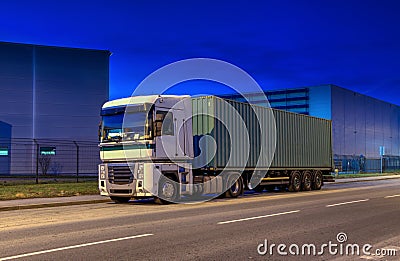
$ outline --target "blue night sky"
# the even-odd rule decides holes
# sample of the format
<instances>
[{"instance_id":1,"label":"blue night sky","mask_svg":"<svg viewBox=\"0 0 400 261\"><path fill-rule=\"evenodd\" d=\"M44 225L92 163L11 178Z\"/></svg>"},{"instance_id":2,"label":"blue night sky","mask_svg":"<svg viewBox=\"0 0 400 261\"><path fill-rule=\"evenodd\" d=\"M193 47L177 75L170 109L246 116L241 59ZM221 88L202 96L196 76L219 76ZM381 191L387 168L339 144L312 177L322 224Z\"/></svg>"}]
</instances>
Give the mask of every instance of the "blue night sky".
<instances>
[{"instance_id":1,"label":"blue night sky","mask_svg":"<svg viewBox=\"0 0 400 261\"><path fill-rule=\"evenodd\" d=\"M13 1L0 1L0 41L110 50L113 54L110 58L110 98L129 96L137 85L148 75L160 67L182 59L204 57L220 59L234 64L245 70L265 89L278 89L331 83L400 105L400 1L341 0L287 1L133 1L126 0L112 1L63 1ZM197 81L191 85L183 84L174 91L178 93L188 92L193 93L222 93L231 91L218 84L210 84L204 81Z\"/></svg>"}]
</instances>

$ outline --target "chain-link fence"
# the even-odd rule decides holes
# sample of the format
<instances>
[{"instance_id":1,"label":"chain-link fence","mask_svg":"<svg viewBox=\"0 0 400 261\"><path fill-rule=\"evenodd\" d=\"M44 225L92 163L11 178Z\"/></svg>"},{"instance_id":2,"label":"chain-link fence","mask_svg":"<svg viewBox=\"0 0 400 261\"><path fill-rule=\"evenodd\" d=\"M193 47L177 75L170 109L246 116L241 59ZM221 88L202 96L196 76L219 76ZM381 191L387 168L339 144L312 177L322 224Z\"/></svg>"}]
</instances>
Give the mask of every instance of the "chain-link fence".
<instances>
[{"instance_id":1,"label":"chain-link fence","mask_svg":"<svg viewBox=\"0 0 400 261\"><path fill-rule=\"evenodd\" d=\"M335 168L339 170L339 172L352 173L356 173L381 172L381 168L383 172L387 172L400 171L400 156L383 156L383 158L367 158L363 156L345 155L335 155L334 159L335 163Z\"/></svg>"},{"instance_id":2,"label":"chain-link fence","mask_svg":"<svg viewBox=\"0 0 400 261\"><path fill-rule=\"evenodd\" d=\"M95 179L97 175L97 166L100 162L99 153L99 148L97 142L73 141L52 140L30 139L0 139L0 178L4 179L25 178L34 178L38 183L38 179L75 179L77 182L80 179Z\"/></svg>"}]
</instances>

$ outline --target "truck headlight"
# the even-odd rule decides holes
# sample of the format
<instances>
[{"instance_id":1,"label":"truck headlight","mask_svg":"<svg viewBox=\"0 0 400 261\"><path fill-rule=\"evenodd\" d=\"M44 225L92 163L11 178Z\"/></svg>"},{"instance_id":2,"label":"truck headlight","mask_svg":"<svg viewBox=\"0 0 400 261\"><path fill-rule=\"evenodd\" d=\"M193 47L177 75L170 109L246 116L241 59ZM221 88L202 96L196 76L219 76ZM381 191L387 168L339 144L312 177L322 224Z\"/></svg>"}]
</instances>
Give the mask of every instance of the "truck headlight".
<instances>
[{"instance_id":1,"label":"truck headlight","mask_svg":"<svg viewBox=\"0 0 400 261\"><path fill-rule=\"evenodd\" d=\"M99 170L99 174L100 180L105 180L106 178L106 166L104 165L100 165Z\"/></svg>"},{"instance_id":2,"label":"truck headlight","mask_svg":"<svg viewBox=\"0 0 400 261\"><path fill-rule=\"evenodd\" d=\"M137 174L137 178L140 179L144 179L144 165L141 163L138 164Z\"/></svg>"}]
</instances>

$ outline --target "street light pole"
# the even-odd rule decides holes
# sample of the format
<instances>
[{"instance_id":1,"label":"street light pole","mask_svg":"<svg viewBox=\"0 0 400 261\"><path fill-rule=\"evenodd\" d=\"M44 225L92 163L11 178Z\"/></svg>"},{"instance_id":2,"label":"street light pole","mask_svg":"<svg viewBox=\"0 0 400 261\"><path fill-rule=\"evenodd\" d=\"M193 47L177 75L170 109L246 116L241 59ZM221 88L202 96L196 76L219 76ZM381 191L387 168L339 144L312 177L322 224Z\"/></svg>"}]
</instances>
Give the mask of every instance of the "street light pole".
<instances>
[{"instance_id":1,"label":"street light pole","mask_svg":"<svg viewBox=\"0 0 400 261\"><path fill-rule=\"evenodd\" d=\"M381 167L381 175L383 172L383 157L385 154L385 148L384 146L380 146L379 151L381 159L381 165L380 163Z\"/></svg>"}]
</instances>

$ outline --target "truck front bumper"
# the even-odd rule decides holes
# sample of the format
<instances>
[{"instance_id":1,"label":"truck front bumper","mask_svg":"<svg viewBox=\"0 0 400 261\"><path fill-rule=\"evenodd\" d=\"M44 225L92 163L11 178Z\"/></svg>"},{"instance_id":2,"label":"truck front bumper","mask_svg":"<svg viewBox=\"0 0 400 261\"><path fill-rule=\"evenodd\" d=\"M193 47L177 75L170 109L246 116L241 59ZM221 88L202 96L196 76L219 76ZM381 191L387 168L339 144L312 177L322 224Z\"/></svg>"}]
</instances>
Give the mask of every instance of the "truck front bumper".
<instances>
[{"instance_id":1,"label":"truck front bumper","mask_svg":"<svg viewBox=\"0 0 400 261\"><path fill-rule=\"evenodd\" d=\"M107 163L105 164L99 164L99 187L100 195L104 196L113 197L127 197L131 198L150 197L153 195L144 189L144 174L139 172L144 170L142 163L129 164L125 163Z\"/></svg>"}]
</instances>

